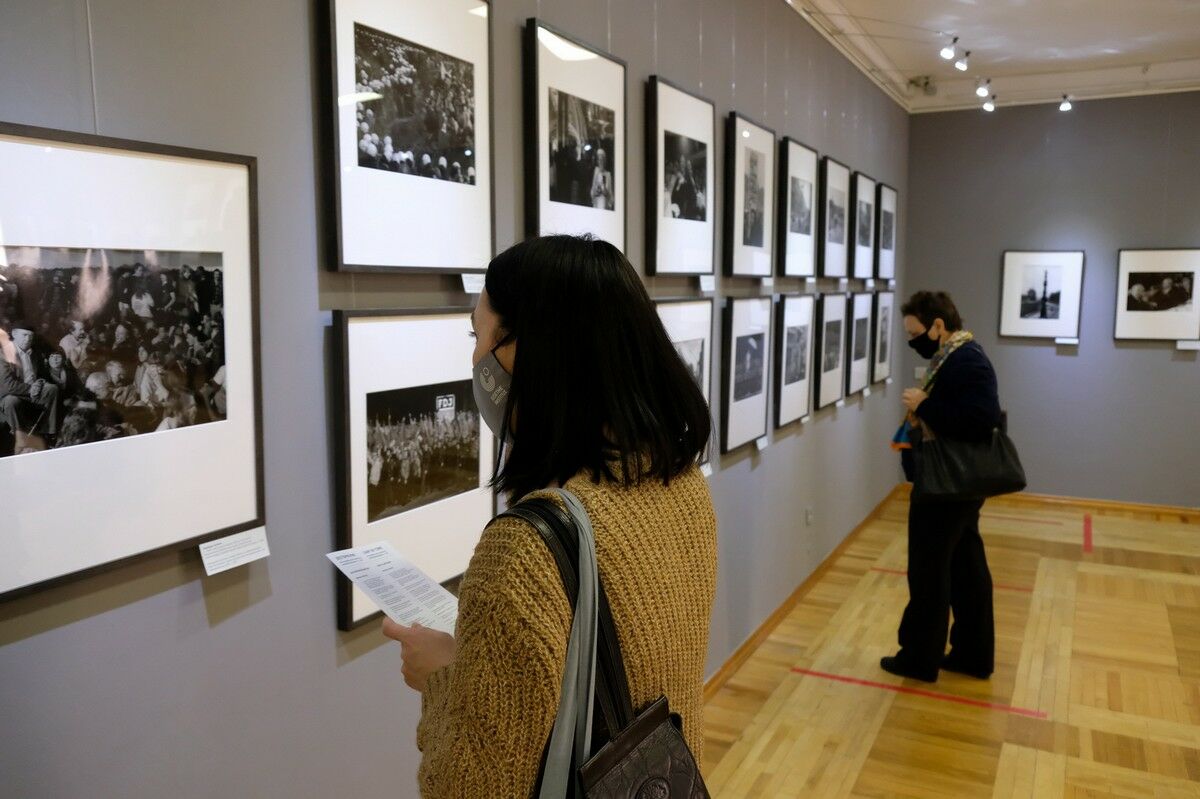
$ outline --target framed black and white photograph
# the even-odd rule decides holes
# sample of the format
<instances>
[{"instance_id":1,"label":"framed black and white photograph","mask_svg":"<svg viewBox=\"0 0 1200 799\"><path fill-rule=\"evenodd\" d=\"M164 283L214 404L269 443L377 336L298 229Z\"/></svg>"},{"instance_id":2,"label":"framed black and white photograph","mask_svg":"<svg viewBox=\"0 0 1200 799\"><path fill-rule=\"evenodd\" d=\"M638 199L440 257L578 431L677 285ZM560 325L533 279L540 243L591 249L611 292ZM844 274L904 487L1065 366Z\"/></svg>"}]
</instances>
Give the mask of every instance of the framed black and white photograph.
<instances>
[{"instance_id":1,"label":"framed black and white photograph","mask_svg":"<svg viewBox=\"0 0 1200 799\"><path fill-rule=\"evenodd\" d=\"M711 375L713 340L713 311L714 303L712 299L670 299L655 301L655 306L669 338L676 350L700 388L706 402L711 406ZM707 463L710 459L710 450L706 447L700 462Z\"/></svg>"},{"instance_id":2,"label":"framed black and white photograph","mask_svg":"<svg viewBox=\"0 0 1200 799\"><path fill-rule=\"evenodd\" d=\"M1003 255L1000 336L1039 338L1079 338L1084 269L1084 251L1005 251Z\"/></svg>"},{"instance_id":3,"label":"framed black and white photograph","mask_svg":"<svg viewBox=\"0 0 1200 799\"><path fill-rule=\"evenodd\" d=\"M651 76L647 84L646 105L646 274L713 274L715 258L715 207L712 202L715 185L715 108L711 102L658 76Z\"/></svg>"},{"instance_id":4,"label":"framed black and white photograph","mask_svg":"<svg viewBox=\"0 0 1200 799\"><path fill-rule=\"evenodd\" d=\"M803 277L814 276L816 272L816 255L818 156L816 151L789 137L783 137L780 146L779 183L786 199L778 204L781 210L778 228L778 246L779 274L789 277Z\"/></svg>"},{"instance_id":5,"label":"framed black and white photograph","mask_svg":"<svg viewBox=\"0 0 1200 799\"><path fill-rule=\"evenodd\" d=\"M818 222L820 237L818 252L819 275L823 277L843 278L848 276L848 261L849 233L850 171L847 166L828 156L821 158L821 166L819 180L821 189Z\"/></svg>"},{"instance_id":6,"label":"framed black and white photograph","mask_svg":"<svg viewBox=\"0 0 1200 799\"><path fill-rule=\"evenodd\" d=\"M775 186L776 177L775 158L775 132L758 124L736 112L729 112L726 133L726 194L724 250L726 275L769 278L773 273Z\"/></svg>"},{"instance_id":7,"label":"framed black and white photograph","mask_svg":"<svg viewBox=\"0 0 1200 799\"><path fill-rule=\"evenodd\" d=\"M871 382L876 383L887 380L891 375L892 341L892 332L895 321L895 293L890 291L882 291L875 294L872 326L874 342L872 348Z\"/></svg>"},{"instance_id":8,"label":"framed black and white photograph","mask_svg":"<svg viewBox=\"0 0 1200 799\"><path fill-rule=\"evenodd\" d=\"M846 346L848 318L848 295L844 293L824 293L817 298L815 327L816 335L814 356L816 361L813 374L815 403L817 409L825 408L843 399L843 394L846 384Z\"/></svg>"},{"instance_id":9,"label":"framed black and white photograph","mask_svg":"<svg viewBox=\"0 0 1200 799\"><path fill-rule=\"evenodd\" d=\"M257 280L256 160L252 158L0 123L0 185L22 189L0 193L0 469L5 521L0 527L0 597L10 597L154 552L180 548L264 525Z\"/></svg>"},{"instance_id":10,"label":"framed black and white photograph","mask_svg":"<svg viewBox=\"0 0 1200 799\"><path fill-rule=\"evenodd\" d=\"M490 83L490 8L480 0L328 0L327 37L331 64L327 111L332 129L330 172L336 268L350 271L478 271L484 269L493 252L493 206Z\"/></svg>"},{"instance_id":11,"label":"framed black and white photograph","mask_svg":"<svg viewBox=\"0 0 1200 799\"><path fill-rule=\"evenodd\" d=\"M533 17L527 21L524 40L525 80L526 225L528 235L589 233L626 250L626 201L627 191L625 62L564 33Z\"/></svg>"},{"instance_id":12,"label":"framed black and white photograph","mask_svg":"<svg viewBox=\"0 0 1200 799\"><path fill-rule=\"evenodd\" d=\"M853 293L850 300L850 317L848 325L846 391L847 396L859 393L868 386L871 378L871 361L873 294L869 292Z\"/></svg>"},{"instance_id":13,"label":"framed black and white photograph","mask_svg":"<svg viewBox=\"0 0 1200 799\"><path fill-rule=\"evenodd\" d=\"M777 302L775 331L776 339L775 424L777 428L807 417L811 411L812 365L815 299L812 294L783 295Z\"/></svg>"},{"instance_id":14,"label":"framed black and white photograph","mask_svg":"<svg viewBox=\"0 0 1200 799\"><path fill-rule=\"evenodd\" d=\"M1200 339L1200 299L1197 295L1197 284L1200 279L1200 249L1122 249L1119 254L1115 339L1186 340Z\"/></svg>"},{"instance_id":15,"label":"framed black and white photograph","mask_svg":"<svg viewBox=\"0 0 1200 799\"><path fill-rule=\"evenodd\" d=\"M722 452L728 452L758 439L767 433L768 401L767 389L771 332L771 297L751 297L726 300L723 329L723 355Z\"/></svg>"},{"instance_id":16,"label":"framed black and white photograph","mask_svg":"<svg viewBox=\"0 0 1200 799\"><path fill-rule=\"evenodd\" d=\"M894 279L897 247L897 216L898 196L895 188L880 182L877 189L876 214L876 232L875 277L887 280Z\"/></svg>"},{"instance_id":17,"label":"framed black and white photograph","mask_svg":"<svg viewBox=\"0 0 1200 799\"><path fill-rule=\"evenodd\" d=\"M334 311L334 329L340 366L337 464L340 513L336 544L338 550L386 540L435 580L446 582L462 574L494 509L493 493L487 485L493 468L494 438L482 422L473 394L470 307L413 311ZM380 614L368 597L339 573L338 578L338 627L346 631Z\"/></svg>"},{"instance_id":18,"label":"framed black and white photograph","mask_svg":"<svg viewBox=\"0 0 1200 799\"><path fill-rule=\"evenodd\" d=\"M850 214L851 226L849 237L853 244L850 250L852 270L850 275L856 279L866 279L873 278L875 274L875 258L876 198L877 190L875 181L861 172L855 172L852 177L851 184Z\"/></svg>"}]
</instances>

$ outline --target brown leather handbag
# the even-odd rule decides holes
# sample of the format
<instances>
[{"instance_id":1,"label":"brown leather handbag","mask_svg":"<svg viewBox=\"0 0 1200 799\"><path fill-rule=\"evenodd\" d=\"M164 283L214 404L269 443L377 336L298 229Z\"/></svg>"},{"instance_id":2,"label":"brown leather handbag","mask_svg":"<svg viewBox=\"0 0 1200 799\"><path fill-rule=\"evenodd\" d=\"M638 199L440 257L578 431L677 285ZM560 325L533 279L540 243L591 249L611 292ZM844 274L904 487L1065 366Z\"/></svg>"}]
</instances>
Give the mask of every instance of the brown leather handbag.
<instances>
[{"instance_id":1,"label":"brown leather handbag","mask_svg":"<svg viewBox=\"0 0 1200 799\"><path fill-rule=\"evenodd\" d=\"M575 799L708 799L709 795L697 764L682 735L682 723L679 715L671 712L663 695L636 714L632 706L625 669L610 609L601 580L598 587L596 657L597 670L594 701L599 711L593 716L592 755L583 764L576 764L576 777L566 795ZM501 515L518 517L532 524L547 544L556 561L569 603L575 608L579 585L579 533L574 516L549 499L532 499L521 502ZM540 795L536 786L534 796Z\"/></svg>"}]
</instances>

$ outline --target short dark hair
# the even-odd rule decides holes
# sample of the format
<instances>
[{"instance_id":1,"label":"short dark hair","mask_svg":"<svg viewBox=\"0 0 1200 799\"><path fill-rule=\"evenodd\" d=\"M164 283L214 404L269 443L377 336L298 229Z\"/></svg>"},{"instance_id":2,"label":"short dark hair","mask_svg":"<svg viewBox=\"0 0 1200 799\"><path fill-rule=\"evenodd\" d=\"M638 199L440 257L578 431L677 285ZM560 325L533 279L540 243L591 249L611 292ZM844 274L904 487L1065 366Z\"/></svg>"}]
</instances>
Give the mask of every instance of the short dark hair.
<instances>
[{"instance_id":1,"label":"short dark hair","mask_svg":"<svg viewBox=\"0 0 1200 799\"><path fill-rule=\"evenodd\" d=\"M605 478L631 485L649 476L667 483L695 463L710 439L711 417L702 393L673 346L638 275L624 255L610 243L589 237L559 235L527 239L497 256L488 267L485 284L490 303L499 318L504 338L518 342L506 415L513 442L507 460L497 467L492 483L514 497L567 480L586 469L595 483Z\"/></svg>"},{"instance_id":2,"label":"short dark hair","mask_svg":"<svg viewBox=\"0 0 1200 799\"><path fill-rule=\"evenodd\" d=\"M915 316L927 329L931 327L936 319L941 318L947 330L955 333L963 328L963 323L960 315L950 295L944 292L937 292L919 291L911 296L901 307L901 316Z\"/></svg>"}]
</instances>

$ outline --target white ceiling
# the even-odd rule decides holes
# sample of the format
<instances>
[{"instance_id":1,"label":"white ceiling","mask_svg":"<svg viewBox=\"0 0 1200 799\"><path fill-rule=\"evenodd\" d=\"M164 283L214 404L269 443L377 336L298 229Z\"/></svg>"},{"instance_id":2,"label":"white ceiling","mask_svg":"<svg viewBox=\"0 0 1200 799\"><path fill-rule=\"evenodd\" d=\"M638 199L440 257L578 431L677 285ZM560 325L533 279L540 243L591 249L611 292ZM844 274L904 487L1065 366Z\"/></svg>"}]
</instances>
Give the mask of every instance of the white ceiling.
<instances>
[{"instance_id":1,"label":"white ceiling","mask_svg":"<svg viewBox=\"0 0 1200 799\"><path fill-rule=\"evenodd\" d=\"M785 0L907 110L914 112L976 107L982 102L974 93L977 80L990 79L997 106L1058 101L1064 93L1080 99L1200 89L1200 0ZM960 72L937 54L956 35L960 50L970 50L968 72ZM909 83L928 76L938 91L932 97Z\"/></svg>"}]
</instances>

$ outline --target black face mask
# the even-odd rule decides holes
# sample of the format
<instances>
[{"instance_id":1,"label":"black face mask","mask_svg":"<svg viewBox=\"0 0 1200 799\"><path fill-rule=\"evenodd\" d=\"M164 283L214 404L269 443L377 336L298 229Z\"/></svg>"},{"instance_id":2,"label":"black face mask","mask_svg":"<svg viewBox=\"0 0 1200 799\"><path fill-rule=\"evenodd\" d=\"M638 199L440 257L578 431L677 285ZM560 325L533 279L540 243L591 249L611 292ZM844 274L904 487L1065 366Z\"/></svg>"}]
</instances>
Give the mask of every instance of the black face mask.
<instances>
[{"instance_id":1,"label":"black face mask","mask_svg":"<svg viewBox=\"0 0 1200 799\"><path fill-rule=\"evenodd\" d=\"M931 359L941 346L937 340L929 338L927 331L912 338L908 341L908 345L919 355L926 360Z\"/></svg>"}]
</instances>

